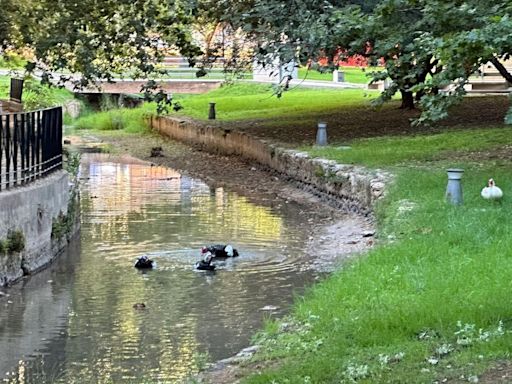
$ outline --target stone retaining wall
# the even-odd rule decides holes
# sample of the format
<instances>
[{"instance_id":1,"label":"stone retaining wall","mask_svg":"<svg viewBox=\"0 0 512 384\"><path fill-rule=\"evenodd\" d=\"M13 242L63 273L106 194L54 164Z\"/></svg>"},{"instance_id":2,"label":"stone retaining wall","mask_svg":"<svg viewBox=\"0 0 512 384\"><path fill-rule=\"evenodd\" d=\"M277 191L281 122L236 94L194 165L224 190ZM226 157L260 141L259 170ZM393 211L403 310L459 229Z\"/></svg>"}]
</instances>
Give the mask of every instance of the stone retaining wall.
<instances>
[{"instance_id":1,"label":"stone retaining wall","mask_svg":"<svg viewBox=\"0 0 512 384\"><path fill-rule=\"evenodd\" d=\"M0 286L13 283L24 275L34 273L48 264L64 249L72 235L77 232L79 225L79 213L78 208L73 212L68 232L63 236L56 238L52 236L52 226L55 220L61 220L69 214L68 210L71 196L78 199L77 194L71 193L70 189L76 186L70 186L68 175L65 171L58 171L49 176L38 180L26 186L0 192L0 210L1 214L0 229L0 240L6 240L9 231L21 231L25 239L24 248L21 252L11 253L0 252Z\"/></svg>"},{"instance_id":2,"label":"stone retaining wall","mask_svg":"<svg viewBox=\"0 0 512 384\"><path fill-rule=\"evenodd\" d=\"M290 180L298 182L307 189L327 199L335 200L341 209L366 215L370 215L375 201L383 196L386 183L390 181L393 176L389 173L377 170L369 170L363 167L339 164L333 161L322 159L313 159L308 154L282 148L251 136L245 133L211 126L191 120L166 117L151 117L151 125L153 129L173 139L192 145L198 145L207 151L227 155L237 155L257 162L288 177Z\"/></svg>"},{"instance_id":3,"label":"stone retaining wall","mask_svg":"<svg viewBox=\"0 0 512 384\"><path fill-rule=\"evenodd\" d=\"M167 79L157 81L157 86L167 93L180 94L199 94L208 92L219 88L223 82L223 80L192 79L186 80ZM117 80L111 83L105 82L100 82L95 85L100 87L88 88L80 91L80 93L93 93L134 94L140 93L142 88L148 83L144 80Z\"/></svg>"}]
</instances>

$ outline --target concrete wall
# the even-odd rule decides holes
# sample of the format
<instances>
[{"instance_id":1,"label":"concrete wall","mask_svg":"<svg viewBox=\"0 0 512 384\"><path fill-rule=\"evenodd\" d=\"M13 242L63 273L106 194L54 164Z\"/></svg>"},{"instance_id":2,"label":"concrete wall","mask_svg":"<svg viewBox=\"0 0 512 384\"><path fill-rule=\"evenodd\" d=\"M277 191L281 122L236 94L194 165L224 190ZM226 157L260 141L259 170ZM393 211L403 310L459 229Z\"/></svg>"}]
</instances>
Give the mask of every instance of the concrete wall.
<instances>
[{"instance_id":1,"label":"concrete wall","mask_svg":"<svg viewBox=\"0 0 512 384\"><path fill-rule=\"evenodd\" d=\"M162 80L157 82L158 87L162 88L166 92L176 94L182 93L189 94L201 94L219 88L223 82L223 80L194 79L186 80L179 80L172 79L168 80ZM79 93L114 93L118 94L123 93L127 94L134 93L140 93L142 88L148 82L139 80L123 80L110 83L104 82L97 84L101 89L95 88L86 89Z\"/></svg>"},{"instance_id":2,"label":"concrete wall","mask_svg":"<svg viewBox=\"0 0 512 384\"><path fill-rule=\"evenodd\" d=\"M6 239L9 230L21 230L25 238L25 248L22 252L14 254L0 254L0 286L14 282L25 274L33 273L51 262L60 252L66 246L69 236L64 236L59 239L52 239L52 224L54 219L58 217L60 213L67 215L70 190L68 175L64 170L55 173L26 186L0 192L0 211L2 220L0 222L0 239ZM74 225L72 232L78 230L78 225Z\"/></svg>"},{"instance_id":3,"label":"concrete wall","mask_svg":"<svg viewBox=\"0 0 512 384\"><path fill-rule=\"evenodd\" d=\"M151 124L153 129L171 138L193 145L200 145L204 150L227 155L237 155L257 162L288 177L293 181L300 183L302 187L327 199L335 200L341 209L366 215L370 215L375 201L383 196L386 183L392 179L392 174L377 170L369 170L362 167L341 164L323 159L312 159L305 153L285 149L263 141L241 132L209 126L195 121L165 117L152 117Z\"/></svg>"}]
</instances>

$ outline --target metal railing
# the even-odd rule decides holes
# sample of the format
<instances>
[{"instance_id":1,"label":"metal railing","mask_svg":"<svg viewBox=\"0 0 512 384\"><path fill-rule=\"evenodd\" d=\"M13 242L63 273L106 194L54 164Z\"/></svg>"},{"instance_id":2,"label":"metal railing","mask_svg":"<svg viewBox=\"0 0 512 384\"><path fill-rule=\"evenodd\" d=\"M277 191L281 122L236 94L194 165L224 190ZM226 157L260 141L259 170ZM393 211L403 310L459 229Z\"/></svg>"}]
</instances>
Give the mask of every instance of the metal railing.
<instances>
[{"instance_id":1,"label":"metal railing","mask_svg":"<svg viewBox=\"0 0 512 384\"><path fill-rule=\"evenodd\" d=\"M27 184L62 168L62 107L54 108L29 112L15 113L0 115L0 191Z\"/></svg>"}]
</instances>

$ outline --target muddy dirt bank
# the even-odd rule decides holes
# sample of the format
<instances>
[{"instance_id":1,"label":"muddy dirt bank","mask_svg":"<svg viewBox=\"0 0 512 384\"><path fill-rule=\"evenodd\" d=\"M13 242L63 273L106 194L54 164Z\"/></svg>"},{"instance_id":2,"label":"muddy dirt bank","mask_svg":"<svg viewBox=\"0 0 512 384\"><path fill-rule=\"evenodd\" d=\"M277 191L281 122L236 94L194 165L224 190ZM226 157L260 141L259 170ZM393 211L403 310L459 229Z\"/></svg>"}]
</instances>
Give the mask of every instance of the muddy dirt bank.
<instances>
[{"instance_id":1,"label":"muddy dirt bank","mask_svg":"<svg viewBox=\"0 0 512 384\"><path fill-rule=\"evenodd\" d=\"M115 156L130 155L155 164L167 166L203 180L212 187L224 187L246 197L252 202L273 208L278 211L287 204L298 204L298 213L310 228L310 243L308 247L318 255L320 269L331 269L335 263L344 257L365 250L373 245L373 223L371 219L345 213L331 206L325 201L287 181L279 175L264 170L255 163L245 161L237 157L213 155L155 135L136 135L95 133L78 136L67 136L73 147L100 147ZM151 156L153 148L161 148L158 156Z\"/></svg>"},{"instance_id":2,"label":"muddy dirt bank","mask_svg":"<svg viewBox=\"0 0 512 384\"><path fill-rule=\"evenodd\" d=\"M212 187L223 187L246 197L252 202L270 207L278 211L290 204L297 204L297 213L308 228L309 238L306 246L308 253L317 254L317 259L314 268L321 271L331 271L344 259L365 251L374 245L373 222L368 218L342 212L312 194L289 182L278 175L264 170L256 163L248 162L236 157L213 155L155 135L144 136L97 133L65 137L72 142L70 147L81 148L90 151L96 148L102 148L115 156L132 156L159 165L164 165L203 180ZM240 377L249 371L258 371L258 366L240 366L236 358L219 362L195 379L205 383L236 383Z\"/></svg>"}]
</instances>

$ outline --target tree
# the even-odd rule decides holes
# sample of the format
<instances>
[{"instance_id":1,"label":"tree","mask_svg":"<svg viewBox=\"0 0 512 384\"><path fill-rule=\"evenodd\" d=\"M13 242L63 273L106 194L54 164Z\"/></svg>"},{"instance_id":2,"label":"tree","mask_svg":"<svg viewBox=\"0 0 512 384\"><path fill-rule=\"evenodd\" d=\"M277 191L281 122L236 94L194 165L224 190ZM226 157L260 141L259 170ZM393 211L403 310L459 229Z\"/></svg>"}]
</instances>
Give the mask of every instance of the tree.
<instances>
[{"instance_id":1,"label":"tree","mask_svg":"<svg viewBox=\"0 0 512 384\"><path fill-rule=\"evenodd\" d=\"M371 2L357 1L327 1L299 0L285 1L264 0L255 2L233 2L221 1L221 6L229 10L226 14L238 26L242 28L258 42L256 56L260 62L272 62L276 59L286 62L294 58L303 63L323 57L329 58L331 66L335 67L341 51L345 55L361 54L375 64L384 58L385 70L372 74L372 81L391 79L391 86L379 97L379 103L388 100L399 91L402 96L402 108L414 108L417 101L422 105L423 112L418 122L424 123L445 117L450 106L461 100L465 93L464 86L482 63L491 61L509 82L512 78L498 60L509 57L512 42L510 19L512 6L508 0L495 1L491 4L475 0L383 0Z\"/></svg>"},{"instance_id":2,"label":"tree","mask_svg":"<svg viewBox=\"0 0 512 384\"><path fill-rule=\"evenodd\" d=\"M193 15L192 4L186 1L128 0L83 0L79 2L72 0L39 0L31 2L29 7L17 8L13 11L18 15L15 27L21 37L16 40L6 31L2 35L6 44L18 46L27 45L34 49L36 61L29 63L28 69L32 70L36 68L42 71L44 80L51 80L52 73L66 71L78 76L61 76L58 81L71 81L78 87L87 85L96 79L112 80L115 74L128 73L133 76L146 75L156 70L155 63L162 59L164 47L175 47L191 58L198 54L199 50L193 43L189 28ZM12 20L13 10L8 10L3 17Z\"/></svg>"}]
</instances>

